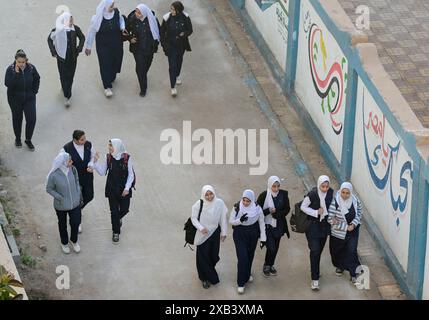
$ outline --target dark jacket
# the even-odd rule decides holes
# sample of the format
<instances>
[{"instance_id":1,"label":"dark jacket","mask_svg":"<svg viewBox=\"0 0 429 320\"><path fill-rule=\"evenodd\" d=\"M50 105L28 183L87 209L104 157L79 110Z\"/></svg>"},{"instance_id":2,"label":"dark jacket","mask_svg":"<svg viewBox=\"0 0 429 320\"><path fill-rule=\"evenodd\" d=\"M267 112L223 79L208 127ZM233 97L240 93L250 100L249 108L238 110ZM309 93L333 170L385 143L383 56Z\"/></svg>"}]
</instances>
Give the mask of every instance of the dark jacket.
<instances>
[{"instance_id":1,"label":"dark jacket","mask_svg":"<svg viewBox=\"0 0 429 320\"><path fill-rule=\"evenodd\" d=\"M130 41L134 38L137 38L137 43L134 44L130 42L130 47L129 49L131 53L135 53L140 52L146 55L150 55L155 53L158 51L159 41L154 39L151 31L149 21L147 17L142 21L135 16L135 11L132 11L126 20L126 29L129 35L128 35L126 40ZM158 27L160 30L160 24L157 18ZM152 11L154 15L156 14Z\"/></svg>"},{"instance_id":2,"label":"dark jacket","mask_svg":"<svg viewBox=\"0 0 429 320\"><path fill-rule=\"evenodd\" d=\"M190 17L186 14L182 12L175 17L168 14L164 16L163 21L161 27L160 34L161 44L166 55L168 55L169 49L173 46L181 46L187 51L192 51L188 37L193 33L193 29L192 24ZM175 24L175 28L172 27L173 18L177 23ZM180 32L184 32L184 36L180 36Z\"/></svg>"},{"instance_id":3,"label":"dark jacket","mask_svg":"<svg viewBox=\"0 0 429 320\"><path fill-rule=\"evenodd\" d=\"M71 46L71 53L73 61L77 60L78 55L82 52L84 45L85 41L85 37L81 30L78 26L74 25L75 31L71 30L70 32ZM51 54L54 58L56 55L58 59L63 60L62 58L58 57L54 44L54 43L50 36L52 32L53 32L57 29L53 28L47 39L48 43L48 44ZM79 46L77 43L77 39L79 39Z\"/></svg>"},{"instance_id":4,"label":"dark jacket","mask_svg":"<svg viewBox=\"0 0 429 320\"><path fill-rule=\"evenodd\" d=\"M273 218L281 221L280 225L282 226L283 230L280 230L281 235L286 234L290 239L290 235L286 218L287 215L290 211L290 204L288 195L288 191L284 190L279 190L279 193L277 197L278 201L278 207L274 201L276 208L276 212L272 214ZM264 191L258 196L257 202L261 208L263 208L267 192L268 191ZM269 215L271 213L267 207L263 212L265 216Z\"/></svg>"},{"instance_id":5,"label":"dark jacket","mask_svg":"<svg viewBox=\"0 0 429 320\"><path fill-rule=\"evenodd\" d=\"M15 70L15 62L7 68L5 76L5 85L8 89L7 88L7 93L9 102L13 101L16 102L21 103L27 100L34 99L39 90L40 82L40 76L36 69L34 65L28 63L24 71L19 70L18 74Z\"/></svg>"}]
</instances>

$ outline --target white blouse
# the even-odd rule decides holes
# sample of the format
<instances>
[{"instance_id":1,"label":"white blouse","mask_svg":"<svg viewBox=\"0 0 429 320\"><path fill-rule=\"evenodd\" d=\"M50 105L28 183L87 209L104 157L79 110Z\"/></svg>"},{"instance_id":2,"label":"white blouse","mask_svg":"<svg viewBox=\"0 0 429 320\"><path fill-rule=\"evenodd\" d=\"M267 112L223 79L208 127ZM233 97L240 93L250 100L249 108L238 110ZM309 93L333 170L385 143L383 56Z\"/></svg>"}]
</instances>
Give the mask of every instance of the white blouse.
<instances>
[{"instance_id":1,"label":"white blouse","mask_svg":"<svg viewBox=\"0 0 429 320\"><path fill-rule=\"evenodd\" d=\"M259 211L259 215L257 215L253 217L242 223L240 220L242 213L237 213L234 207L233 210L232 208L230 215L230 219L229 221L231 225L236 226L242 225L244 226L248 226L252 225L258 221L259 222L260 232L260 241L266 241L265 221L263 212L262 208L258 205Z\"/></svg>"}]
</instances>

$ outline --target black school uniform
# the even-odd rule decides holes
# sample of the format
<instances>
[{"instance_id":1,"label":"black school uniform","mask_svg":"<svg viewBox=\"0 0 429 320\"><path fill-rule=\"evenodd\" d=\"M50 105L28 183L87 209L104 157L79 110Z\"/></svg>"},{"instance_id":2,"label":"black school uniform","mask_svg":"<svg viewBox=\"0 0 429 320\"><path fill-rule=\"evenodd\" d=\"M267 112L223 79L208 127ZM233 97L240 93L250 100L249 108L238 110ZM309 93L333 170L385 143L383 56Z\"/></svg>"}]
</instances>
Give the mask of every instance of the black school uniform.
<instances>
[{"instance_id":1,"label":"black school uniform","mask_svg":"<svg viewBox=\"0 0 429 320\"><path fill-rule=\"evenodd\" d=\"M123 42L122 33L120 25L120 15L119 10L115 9L114 17L109 20L103 18L100 28L96 35L96 48L99 62L101 78L102 78L104 89L112 89L112 84L115 80L117 75L121 71L123 56Z\"/></svg>"},{"instance_id":2,"label":"black school uniform","mask_svg":"<svg viewBox=\"0 0 429 320\"><path fill-rule=\"evenodd\" d=\"M193 29L190 17L186 13L182 12L173 17L170 13L165 15L161 28L161 44L165 53L168 57L169 65L169 70L171 89L175 88L177 78L180 76L185 51L191 51L191 49L188 37L193 33ZM185 36L179 36L183 32Z\"/></svg>"},{"instance_id":3,"label":"black school uniform","mask_svg":"<svg viewBox=\"0 0 429 320\"><path fill-rule=\"evenodd\" d=\"M273 201L276 211L273 215L273 218L276 219L276 228L266 223L266 232L267 238L266 245L267 251L266 249L265 261L264 266L274 266L275 260L279 249L280 241L285 233L289 239L290 235L286 218L286 216L290 211L290 204L287 190L279 190L277 197L273 197ZM267 191L263 191L259 196L257 201L259 205L263 208L263 207L267 193ZM266 217L270 212L268 208L262 211Z\"/></svg>"},{"instance_id":4,"label":"black school uniform","mask_svg":"<svg viewBox=\"0 0 429 320\"><path fill-rule=\"evenodd\" d=\"M65 98L70 99L72 95L72 87L77 64L77 59L78 55L82 52L85 41L85 37L81 30L78 26L74 25L74 30L67 31L67 49L65 59L60 58L56 51L53 40L51 38L50 34L48 37L48 45L50 49L52 56L56 56L57 60L57 64L62 88ZM79 39L79 44L77 44L77 39ZM57 29L53 29L51 33L53 32Z\"/></svg>"},{"instance_id":5,"label":"black school uniform","mask_svg":"<svg viewBox=\"0 0 429 320\"><path fill-rule=\"evenodd\" d=\"M142 94L146 94L147 88L147 75L152 63L154 55L158 50L159 41L154 39L152 33L149 22L147 17L142 21L135 16L135 10L127 18L126 28L129 34L128 39L137 38L137 44L130 43L130 52L133 53L136 64L136 71L140 87L140 91ZM158 27L160 27L158 21Z\"/></svg>"},{"instance_id":6,"label":"black school uniform","mask_svg":"<svg viewBox=\"0 0 429 320\"><path fill-rule=\"evenodd\" d=\"M16 140L21 141L22 124L24 115L26 120L25 138L27 141L31 141L35 127L36 121L36 96L39 90L40 82L40 76L34 65L27 63L26 68L17 72L15 71L16 61L7 68L5 76L5 86L8 88L7 91L8 102L12 113L13 127Z\"/></svg>"}]
</instances>

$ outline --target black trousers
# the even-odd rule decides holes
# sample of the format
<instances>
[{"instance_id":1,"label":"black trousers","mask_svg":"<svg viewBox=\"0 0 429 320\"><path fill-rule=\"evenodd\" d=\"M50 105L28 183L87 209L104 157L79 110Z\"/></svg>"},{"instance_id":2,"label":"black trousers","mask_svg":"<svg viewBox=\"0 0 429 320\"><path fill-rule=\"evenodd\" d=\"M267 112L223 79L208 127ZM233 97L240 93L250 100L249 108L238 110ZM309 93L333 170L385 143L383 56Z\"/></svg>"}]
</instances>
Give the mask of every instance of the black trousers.
<instances>
[{"instance_id":1,"label":"black trousers","mask_svg":"<svg viewBox=\"0 0 429 320\"><path fill-rule=\"evenodd\" d=\"M329 245L332 262L335 267L340 269L349 271L351 277L356 277L356 271L360 263L357 252L359 235L359 230L357 229L352 233L348 233L344 240L331 236Z\"/></svg>"},{"instance_id":2,"label":"black trousers","mask_svg":"<svg viewBox=\"0 0 429 320\"><path fill-rule=\"evenodd\" d=\"M94 196L94 192L93 175L80 175L79 180L81 188L83 200L83 205L82 203L81 209L83 209L87 204L93 200Z\"/></svg>"},{"instance_id":3,"label":"black trousers","mask_svg":"<svg viewBox=\"0 0 429 320\"><path fill-rule=\"evenodd\" d=\"M134 53L134 55L135 60L136 64L136 71L140 87L140 91L143 93L147 92L148 81L147 80L147 75L152 63L153 59L153 54L149 55L146 55L142 53L138 52Z\"/></svg>"},{"instance_id":4,"label":"black trousers","mask_svg":"<svg viewBox=\"0 0 429 320\"><path fill-rule=\"evenodd\" d=\"M25 134L25 140L31 140L33 135L36 123L36 97L20 102L13 99L8 99L10 107L12 114L13 127L16 140L21 140L22 129L22 125L24 116L26 121Z\"/></svg>"},{"instance_id":5,"label":"black trousers","mask_svg":"<svg viewBox=\"0 0 429 320\"><path fill-rule=\"evenodd\" d=\"M326 221L322 223L318 222L312 222L309 227L306 233L306 237L308 242L308 246L310 250L311 277L312 280L319 280L320 274L320 261L323 250L326 243L329 232L329 226Z\"/></svg>"},{"instance_id":6,"label":"black trousers","mask_svg":"<svg viewBox=\"0 0 429 320\"><path fill-rule=\"evenodd\" d=\"M120 220L129 212L130 202L130 197L126 197L126 198L119 196L112 196L108 198L111 212L111 219L112 229L113 233L118 234L120 234L121 227L120 224Z\"/></svg>"},{"instance_id":7,"label":"black trousers","mask_svg":"<svg viewBox=\"0 0 429 320\"><path fill-rule=\"evenodd\" d=\"M280 243L281 237L276 237L274 234L271 226L267 226L266 231L267 238L266 245L266 249L265 262L264 266L274 266L276 257L278 252Z\"/></svg>"},{"instance_id":8,"label":"black trousers","mask_svg":"<svg viewBox=\"0 0 429 320\"><path fill-rule=\"evenodd\" d=\"M219 226L218 229L202 244L197 246L196 255L196 263L199 279L202 281L208 281L212 284L216 284L219 283L219 278L217 272L215 268L220 259L219 255L220 247L220 235L221 231Z\"/></svg>"},{"instance_id":9,"label":"black trousers","mask_svg":"<svg viewBox=\"0 0 429 320\"><path fill-rule=\"evenodd\" d=\"M119 47L120 48L111 47L103 45L97 45L97 53L99 62L100 72L103 84L104 89L112 88L112 84L115 80L117 75L121 70L123 55L123 48Z\"/></svg>"},{"instance_id":10,"label":"black trousers","mask_svg":"<svg viewBox=\"0 0 429 320\"><path fill-rule=\"evenodd\" d=\"M247 283L249 279L251 274L251 270L255 252L260 234L259 223L257 222L250 226L244 226L242 225L234 227L233 235L233 239L235 244L237 259L238 259L237 268L237 283L238 287L243 287Z\"/></svg>"},{"instance_id":11,"label":"black trousers","mask_svg":"<svg viewBox=\"0 0 429 320\"><path fill-rule=\"evenodd\" d=\"M70 240L75 244L78 240L78 228L81 222L81 209L79 206L69 211L63 211L55 210L58 218L58 224L61 241L62 245L67 245L69 241L67 227L67 214L69 217L69 221L71 229L71 233Z\"/></svg>"},{"instance_id":12,"label":"black trousers","mask_svg":"<svg viewBox=\"0 0 429 320\"><path fill-rule=\"evenodd\" d=\"M186 49L173 47L171 49L170 47L168 54L169 68L169 72L171 87L172 89L175 88L176 84L177 77L179 77L181 72L183 61L183 57Z\"/></svg>"},{"instance_id":13,"label":"black trousers","mask_svg":"<svg viewBox=\"0 0 429 320\"><path fill-rule=\"evenodd\" d=\"M61 61L61 60L57 58L57 64L60 77L61 84L64 95L65 98L70 99L72 95L72 87L75 73L77 64L77 60L69 59L64 60L66 61Z\"/></svg>"}]
</instances>

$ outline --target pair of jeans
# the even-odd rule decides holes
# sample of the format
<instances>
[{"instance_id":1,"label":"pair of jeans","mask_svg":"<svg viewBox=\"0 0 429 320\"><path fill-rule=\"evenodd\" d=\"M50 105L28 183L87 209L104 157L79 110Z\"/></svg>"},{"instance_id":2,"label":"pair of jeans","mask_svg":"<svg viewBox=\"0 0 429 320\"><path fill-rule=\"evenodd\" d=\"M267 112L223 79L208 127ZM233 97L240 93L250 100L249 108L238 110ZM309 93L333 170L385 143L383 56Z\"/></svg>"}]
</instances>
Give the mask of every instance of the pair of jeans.
<instances>
[{"instance_id":1,"label":"pair of jeans","mask_svg":"<svg viewBox=\"0 0 429 320\"><path fill-rule=\"evenodd\" d=\"M121 228L120 221L129 211L130 203L130 197L115 196L114 198L113 196L108 198L111 212L111 218L112 230L114 234L118 234L122 233L120 232Z\"/></svg>"},{"instance_id":2,"label":"pair of jeans","mask_svg":"<svg viewBox=\"0 0 429 320\"><path fill-rule=\"evenodd\" d=\"M79 206L69 211L63 211L55 210L58 218L58 224L61 241L62 245L67 245L69 241L67 227L67 214L69 217L69 221L71 229L71 233L70 240L75 244L78 240L78 229L81 222L81 210L80 206Z\"/></svg>"},{"instance_id":3,"label":"pair of jeans","mask_svg":"<svg viewBox=\"0 0 429 320\"><path fill-rule=\"evenodd\" d=\"M175 88L177 79L180 75L182 67L184 54L185 53L185 49L181 48L173 47L168 52L169 72L171 88Z\"/></svg>"}]
</instances>

